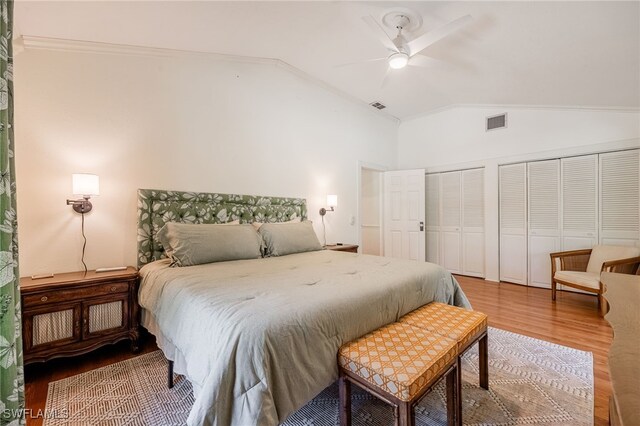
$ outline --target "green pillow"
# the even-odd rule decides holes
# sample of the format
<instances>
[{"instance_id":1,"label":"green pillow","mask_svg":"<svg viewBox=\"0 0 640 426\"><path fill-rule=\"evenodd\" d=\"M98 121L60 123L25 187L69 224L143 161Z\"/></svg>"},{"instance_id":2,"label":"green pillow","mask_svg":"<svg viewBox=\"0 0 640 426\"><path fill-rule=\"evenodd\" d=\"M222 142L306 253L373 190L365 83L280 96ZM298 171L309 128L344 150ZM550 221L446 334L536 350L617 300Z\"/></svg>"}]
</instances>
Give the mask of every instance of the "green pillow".
<instances>
[{"instance_id":1,"label":"green pillow","mask_svg":"<svg viewBox=\"0 0 640 426\"><path fill-rule=\"evenodd\" d=\"M201 264L225 261L261 258L262 240L252 225L196 224L188 224L172 222L167 222L158 232L158 238L164 247L167 255L173 261L172 266L189 266Z\"/></svg>"},{"instance_id":2,"label":"green pillow","mask_svg":"<svg viewBox=\"0 0 640 426\"><path fill-rule=\"evenodd\" d=\"M296 223L266 223L262 225L258 231L265 243L265 256L269 257L274 256L281 256L289 254L305 252L323 250L313 229L312 222L307 221Z\"/></svg>"}]
</instances>

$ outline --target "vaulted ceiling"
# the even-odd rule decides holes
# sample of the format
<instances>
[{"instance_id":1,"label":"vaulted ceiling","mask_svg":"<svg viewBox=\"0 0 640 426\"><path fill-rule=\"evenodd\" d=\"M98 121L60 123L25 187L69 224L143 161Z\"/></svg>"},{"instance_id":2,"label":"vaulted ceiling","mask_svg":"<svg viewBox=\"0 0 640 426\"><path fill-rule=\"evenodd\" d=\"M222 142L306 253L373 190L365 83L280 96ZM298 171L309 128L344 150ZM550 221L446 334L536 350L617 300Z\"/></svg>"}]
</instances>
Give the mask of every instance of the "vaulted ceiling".
<instances>
[{"instance_id":1,"label":"vaulted ceiling","mask_svg":"<svg viewBox=\"0 0 640 426\"><path fill-rule=\"evenodd\" d=\"M511 104L520 105L640 108L640 2L630 2L341 2L292 2L86 1L65 2L55 1L20 1L15 4L15 35L38 36L280 59L320 80L367 103L378 101L386 105L388 114L404 118L455 104ZM385 85L381 87L387 66L384 61L346 66L340 64L387 56L387 52L360 19L367 14L379 18L391 9L408 8L421 15L424 24L410 38L421 34L466 14L471 14L475 20L458 32L434 44L423 53L439 60L428 68L408 67L391 73Z\"/></svg>"}]
</instances>

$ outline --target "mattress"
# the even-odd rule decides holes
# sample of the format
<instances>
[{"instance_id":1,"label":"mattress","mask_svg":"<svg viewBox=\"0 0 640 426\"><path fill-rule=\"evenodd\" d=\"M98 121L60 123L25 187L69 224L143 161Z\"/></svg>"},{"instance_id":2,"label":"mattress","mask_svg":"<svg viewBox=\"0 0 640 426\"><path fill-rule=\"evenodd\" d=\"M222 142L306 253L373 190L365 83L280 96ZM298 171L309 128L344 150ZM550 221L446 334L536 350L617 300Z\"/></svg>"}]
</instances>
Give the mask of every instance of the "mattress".
<instances>
[{"instance_id":1,"label":"mattress","mask_svg":"<svg viewBox=\"0 0 640 426\"><path fill-rule=\"evenodd\" d=\"M188 419L188 425L277 425L338 378L336 355L341 345L384 325L425 304L436 301L469 308L468 300L451 274L439 266L428 263L324 250L270 258L215 263L181 268L171 267L166 259L142 267L139 301L144 311L145 321L160 338L159 345L170 359L177 358L177 368L195 385L195 403Z\"/></svg>"}]
</instances>

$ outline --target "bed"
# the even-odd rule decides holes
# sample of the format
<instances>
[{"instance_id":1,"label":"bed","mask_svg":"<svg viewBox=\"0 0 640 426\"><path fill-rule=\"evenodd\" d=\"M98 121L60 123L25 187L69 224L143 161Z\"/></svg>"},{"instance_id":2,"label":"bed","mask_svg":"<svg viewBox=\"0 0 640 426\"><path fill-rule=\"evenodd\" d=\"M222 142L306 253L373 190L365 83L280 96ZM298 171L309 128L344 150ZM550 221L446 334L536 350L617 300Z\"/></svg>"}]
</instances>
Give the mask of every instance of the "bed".
<instances>
[{"instance_id":1,"label":"bed","mask_svg":"<svg viewBox=\"0 0 640 426\"><path fill-rule=\"evenodd\" d=\"M324 250L257 259L228 261L172 268L156 235L165 222L217 223L238 220L242 223L255 222L285 222L295 218L306 218L306 202L302 199L148 190L140 190L138 196L138 257L141 279L139 294L143 326L156 336L158 344L167 358L173 360L175 371L185 376L193 384L195 401L188 420L188 425L277 425L337 379L336 353L342 344L396 320L401 316L431 301L438 301L469 308L469 302L451 274L434 264Z\"/></svg>"}]
</instances>

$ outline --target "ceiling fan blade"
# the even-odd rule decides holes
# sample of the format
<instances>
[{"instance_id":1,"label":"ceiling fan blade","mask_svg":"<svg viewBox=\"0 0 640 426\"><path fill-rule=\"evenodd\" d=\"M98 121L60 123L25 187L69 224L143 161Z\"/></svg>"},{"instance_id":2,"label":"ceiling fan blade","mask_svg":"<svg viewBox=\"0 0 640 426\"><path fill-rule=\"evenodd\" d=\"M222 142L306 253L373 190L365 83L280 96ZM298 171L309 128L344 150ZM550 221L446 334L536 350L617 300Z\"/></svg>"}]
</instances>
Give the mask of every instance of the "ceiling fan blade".
<instances>
[{"instance_id":1,"label":"ceiling fan blade","mask_svg":"<svg viewBox=\"0 0 640 426\"><path fill-rule=\"evenodd\" d=\"M390 75L392 71L392 67L388 67L384 77L381 84L381 89L384 88L388 81Z\"/></svg>"},{"instance_id":2,"label":"ceiling fan blade","mask_svg":"<svg viewBox=\"0 0 640 426\"><path fill-rule=\"evenodd\" d=\"M398 48L392 40L378 23L370 14L366 16L362 17L363 21L367 24L377 37L384 46L388 49L397 52L399 51Z\"/></svg>"},{"instance_id":3,"label":"ceiling fan blade","mask_svg":"<svg viewBox=\"0 0 640 426\"><path fill-rule=\"evenodd\" d=\"M410 54L412 56L418 53L445 37L461 28L473 19L471 15L466 15L431 31L415 39L408 42Z\"/></svg>"},{"instance_id":4,"label":"ceiling fan blade","mask_svg":"<svg viewBox=\"0 0 640 426\"><path fill-rule=\"evenodd\" d=\"M360 64L369 63L386 60L388 59L385 57L382 58L378 58L365 60L347 63L337 65L334 67L342 67Z\"/></svg>"},{"instance_id":5,"label":"ceiling fan blade","mask_svg":"<svg viewBox=\"0 0 640 426\"><path fill-rule=\"evenodd\" d=\"M436 65L444 63L442 61L434 58L428 57L421 55L414 55L409 60L408 65L413 66L426 68L430 68Z\"/></svg>"}]
</instances>

